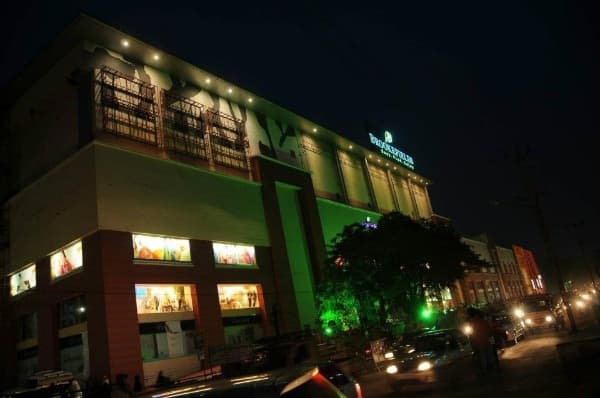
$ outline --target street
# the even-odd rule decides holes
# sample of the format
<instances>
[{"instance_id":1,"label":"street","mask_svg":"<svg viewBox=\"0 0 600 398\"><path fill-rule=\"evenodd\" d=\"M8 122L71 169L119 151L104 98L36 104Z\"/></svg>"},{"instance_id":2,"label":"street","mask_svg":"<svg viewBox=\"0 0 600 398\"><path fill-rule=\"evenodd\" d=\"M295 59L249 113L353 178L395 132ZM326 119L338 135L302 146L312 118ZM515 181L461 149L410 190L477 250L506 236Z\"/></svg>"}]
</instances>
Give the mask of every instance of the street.
<instances>
[{"instance_id":1,"label":"street","mask_svg":"<svg viewBox=\"0 0 600 398\"><path fill-rule=\"evenodd\" d=\"M394 392L388 387L384 373L373 373L359 379L365 398L380 397L435 397L456 398L485 396L486 398L493 397L600 397L599 383L595 383L589 378L573 383L567 378L556 349L556 344L600 337L600 332L597 329L581 332L573 337L564 332L558 333L550 332L529 336L516 345L507 348L500 356L501 372L482 376L477 374L473 369L465 369L464 379L454 380L451 385L420 385L404 389L400 392Z\"/></svg>"}]
</instances>

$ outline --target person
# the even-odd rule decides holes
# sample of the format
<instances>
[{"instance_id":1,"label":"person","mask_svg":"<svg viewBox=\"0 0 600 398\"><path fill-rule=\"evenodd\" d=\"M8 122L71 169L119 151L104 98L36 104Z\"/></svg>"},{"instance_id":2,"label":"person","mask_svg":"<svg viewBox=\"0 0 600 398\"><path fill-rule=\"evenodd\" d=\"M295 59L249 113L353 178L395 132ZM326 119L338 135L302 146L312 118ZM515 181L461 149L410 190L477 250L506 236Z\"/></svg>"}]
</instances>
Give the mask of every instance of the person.
<instances>
[{"instance_id":1,"label":"person","mask_svg":"<svg viewBox=\"0 0 600 398\"><path fill-rule=\"evenodd\" d=\"M112 388L112 384L108 376L104 375L103 378L100 390L101 390L101 396L104 397L109 397L111 396Z\"/></svg>"},{"instance_id":2,"label":"person","mask_svg":"<svg viewBox=\"0 0 600 398\"><path fill-rule=\"evenodd\" d=\"M118 374L116 377L116 381L115 385L112 389L111 398L133 398L134 394L129 387L127 380L127 374Z\"/></svg>"},{"instance_id":3,"label":"person","mask_svg":"<svg viewBox=\"0 0 600 398\"><path fill-rule=\"evenodd\" d=\"M172 383L170 379L166 376L164 374L162 370L160 371L159 371L156 382L156 386L158 387L162 387L170 385Z\"/></svg>"},{"instance_id":4,"label":"person","mask_svg":"<svg viewBox=\"0 0 600 398\"><path fill-rule=\"evenodd\" d=\"M467 311L467 313L472 331L470 338L471 345L475 354L475 357L482 373L485 373L495 368L495 362L492 343L493 333L492 329L488 322L484 319L483 314L477 309L470 307Z\"/></svg>"},{"instance_id":5,"label":"person","mask_svg":"<svg viewBox=\"0 0 600 398\"><path fill-rule=\"evenodd\" d=\"M142 391L142 385L141 380L139 375L135 375L134 378L134 393L138 394L139 393Z\"/></svg>"},{"instance_id":6,"label":"person","mask_svg":"<svg viewBox=\"0 0 600 398\"><path fill-rule=\"evenodd\" d=\"M70 383L68 389L68 396L71 398L81 398L83 395L79 382L76 379L72 379Z\"/></svg>"}]
</instances>

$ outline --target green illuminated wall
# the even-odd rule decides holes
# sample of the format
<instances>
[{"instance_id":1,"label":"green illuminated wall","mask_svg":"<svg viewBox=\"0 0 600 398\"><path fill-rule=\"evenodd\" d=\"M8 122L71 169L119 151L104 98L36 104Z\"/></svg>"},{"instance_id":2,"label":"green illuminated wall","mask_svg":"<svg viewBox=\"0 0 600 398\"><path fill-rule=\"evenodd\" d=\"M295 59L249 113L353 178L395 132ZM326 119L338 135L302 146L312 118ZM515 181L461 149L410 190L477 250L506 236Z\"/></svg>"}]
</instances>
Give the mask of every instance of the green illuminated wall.
<instances>
[{"instance_id":1,"label":"green illuminated wall","mask_svg":"<svg viewBox=\"0 0 600 398\"><path fill-rule=\"evenodd\" d=\"M302 220L301 211L297 188L285 184L277 183L277 196L280 209L283 229L288 258L290 266L298 310L302 327L306 325L314 326L317 319L317 313L314 292L314 283L305 232L304 226Z\"/></svg>"},{"instance_id":2,"label":"green illuminated wall","mask_svg":"<svg viewBox=\"0 0 600 398\"><path fill-rule=\"evenodd\" d=\"M388 212L395 209L391 188L385 170L370 164L369 167L369 171L378 207L381 212Z\"/></svg>"},{"instance_id":3,"label":"green illuminated wall","mask_svg":"<svg viewBox=\"0 0 600 398\"><path fill-rule=\"evenodd\" d=\"M413 184L412 187L415 195L415 199L419 213L419 216L423 218L427 218L431 217L432 213L431 208L425 188L417 184Z\"/></svg>"},{"instance_id":4,"label":"green illuminated wall","mask_svg":"<svg viewBox=\"0 0 600 398\"><path fill-rule=\"evenodd\" d=\"M302 138L304 158L309 169L316 193L326 193L335 196L336 194L342 197L342 191L337 168L337 164L333 150L331 146L304 134Z\"/></svg>"},{"instance_id":5,"label":"green illuminated wall","mask_svg":"<svg viewBox=\"0 0 600 398\"><path fill-rule=\"evenodd\" d=\"M330 245L331 241L337 234L342 232L343 228L348 225L358 222L365 222L368 216L372 222L376 223L382 215L375 212L361 209L321 198L317 198L317 203L322 226L325 244Z\"/></svg>"},{"instance_id":6,"label":"green illuminated wall","mask_svg":"<svg viewBox=\"0 0 600 398\"><path fill-rule=\"evenodd\" d=\"M400 210L402 213L408 216L412 216L414 211L409 189L407 179L397 175L393 175L393 181L395 185L395 190L399 204Z\"/></svg>"},{"instance_id":7,"label":"green illuminated wall","mask_svg":"<svg viewBox=\"0 0 600 398\"><path fill-rule=\"evenodd\" d=\"M363 168L362 160L352 156L345 152L339 151L340 165L342 172L348 197L351 202L359 202L367 205L371 200Z\"/></svg>"}]
</instances>

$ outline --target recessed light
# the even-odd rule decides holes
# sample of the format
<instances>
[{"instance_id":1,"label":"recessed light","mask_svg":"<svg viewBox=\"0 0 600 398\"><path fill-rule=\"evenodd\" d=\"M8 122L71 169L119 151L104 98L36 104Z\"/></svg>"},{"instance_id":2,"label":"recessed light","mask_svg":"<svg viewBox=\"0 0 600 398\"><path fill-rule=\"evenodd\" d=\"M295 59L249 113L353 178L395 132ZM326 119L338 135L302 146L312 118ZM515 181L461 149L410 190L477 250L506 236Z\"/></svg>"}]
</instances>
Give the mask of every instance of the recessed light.
<instances>
[{"instance_id":1,"label":"recessed light","mask_svg":"<svg viewBox=\"0 0 600 398\"><path fill-rule=\"evenodd\" d=\"M395 165L393 169L396 170L397 168Z\"/></svg>"},{"instance_id":2,"label":"recessed light","mask_svg":"<svg viewBox=\"0 0 600 398\"><path fill-rule=\"evenodd\" d=\"M159 60L160 58L161 57L157 54L154 54L153 57L154 60Z\"/></svg>"},{"instance_id":3,"label":"recessed light","mask_svg":"<svg viewBox=\"0 0 600 398\"><path fill-rule=\"evenodd\" d=\"M378 159L378 162L381 162L381 159Z\"/></svg>"},{"instance_id":4,"label":"recessed light","mask_svg":"<svg viewBox=\"0 0 600 398\"><path fill-rule=\"evenodd\" d=\"M251 103L253 102L253 98L248 98L248 102Z\"/></svg>"},{"instance_id":5,"label":"recessed light","mask_svg":"<svg viewBox=\"0 0 600 398\"><path fill-rule=\"evenodd\" d=\"M228 88L227 91L227 92L231 94L233 91L233 89L232 88Z\"/></svg>"},{"instance_id":6,"label":"recessed light","mask_svg":"<svg viewBox=\"0 0 600 398\"><path fill-rule=\"evenodd\" d=\"M389 163L387 161L385 165L388 166L389 166Z\"/></svg>"},{"instance_id":7,"label":"recessed light","mask_svg":"<svg viewBox=\"0 0 600 398\"><path fill-rule=\"evenodd\" d=\"M372 156L373 155L369 154L369 158L372 158Z\"/></svg>"},{"instance_id":8,"label":"recessed light","mask_svg":"<svg viewBox=\"0 0 600 398\"><path fill-rule=\"evenodd\" d=\"M121 42L122 46L125 47L129 47L129 41L125 39L124 38Z\"/></svg>"},{"instance_id":9,"label":"recessed light","mask_svg":"<svg viewBox=\"0 0 600 398\"><path fill-rule=\"evenodd\" d=\"M353 146L351 145L349 145L349 149L353 149Z\"/></svg>"},{"instance_id":10,"label":"recessed light","mask_svg":"<svg viewBox=\"0 0 600 398\"><path fill-rule=\"evenodd\" d=\"M205 83L210 84L211 83L211 79L210 78L206 78L205 81Z\"/></svg>"},{"instance_id":11,"label":"recessed light","mask_svg":"<svg viewBox=\"0 0 600 398\"><path fill-rule=\"evenodd\" d=\"M312 130L313 132L317 132L317 128L313 128Z\"/></svg>"}]
</instances>

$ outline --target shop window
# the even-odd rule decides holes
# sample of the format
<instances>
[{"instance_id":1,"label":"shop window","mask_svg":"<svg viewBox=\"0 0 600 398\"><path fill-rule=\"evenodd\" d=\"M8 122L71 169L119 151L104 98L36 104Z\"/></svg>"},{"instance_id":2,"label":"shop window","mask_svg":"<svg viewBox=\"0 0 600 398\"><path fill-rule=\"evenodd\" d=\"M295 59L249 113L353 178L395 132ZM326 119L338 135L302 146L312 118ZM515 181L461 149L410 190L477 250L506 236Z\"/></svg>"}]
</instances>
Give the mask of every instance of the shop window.
<instances>
[{"instance_id":1,"label":"shop window","mask_svg":"<svg viewBox=\"0 0 600 398\"><path fill-rule=\"evenodd\" d=\"M196 337L195 324L194 320L185 320L181 321L173 321L146 323L139 324L140 341L143 361L149 361L180 357L181 356L190 355L196 353Z\"/></svg>"},{"instance_id":2,"label":"shop window","mask_svg":"<svg viewBox=\"0 0 600 398\"><path fill-rule=\"evenodd\" d=\"M250 284L219 284L218 288L219 301L221 310L247 309L254 308L260 308L258 291L260 285Z\"/></svg>"},{"instance_id":3,"label":"shop window","mask_svg":"<svg viewBox=\"0 0 600 398\"><path fill-rule=\"evenodd\" d=\"M222 243L213 242L214 261L217 266L226 267L256 267L255 249L253 246Z\"/></svg>"},{"instance_id":4,"label":"shop window","mask_svg":"<svg viewBox=\"0 0 600 398\"><path fill-rule=\"evenodd\" d=\"M191 261L189 240L170 237L159 236L139 234L132 234L133 254L133 259L151 262L180 263L190 263Z\"/></svg>"},{"instance_id":5,"label":"shop window","mask_svg":"<svg viewBox=\"0 0 600 398\"><path fill-rule=\"evenodd\" d=\"M82 323L87 321L87 314L85 301L85 297L82 295L64 301L59 304L59 328L63 328L75 325L76 324Z\"/></svg>"},{"instance_id":6,"label":"shop window","mask_svg":"<svg viewBox=\"0 0 600 398\"><path fill-rule=\"evenodd\" d=\"M192 296L192 289L191 285L160 285L136 284L135 289L137 312L139 314L167 313L176 312L188 312L193 311Z\"/></svg>"},{"instance_id":7,"label":"shop window","mask_svg":"<svg viewBox=\"0 0 600 398\"><path fill-rule=\"evenodd\" d=\"M36 268L35 264L33 264L24 268L20 271L11 275L10 278L10 295L15 296L31 289L35 288L36 284Z\"/></svg>"},{"instance_id":8,"label":"shop window","mask_svg":"<svg viewBox=\"0 0 600 398\"><path fill-rule=\"evenodd\" d=\"M75 243L61 249L50 256L51 274L51 279L55 279L63 276L83 266L82 245L81 240Z\"/></svg>"},{"instance_id":9,"label":"shop window","mask_svg":"<svg viewBox=\"0 0 600 398\"><path fill-rule=\"evenodd\" d=\"M31 313L17 318L16 325L17 337L17 341L22 341L35 338L37 337L37 313Z\"/></svg>"},{"instance_id":10,"label":"shop window","mask_svg":"<svg viewBox=\"0 0 600 398\"><path fill-rule=\"evenodd\" d=\"M478 282L476 283L477 291L476 289L477 298L477 302L481 304L487 304L487 302L485 294L485 288L483 282Z\"/></svg>"}]
</instances>

